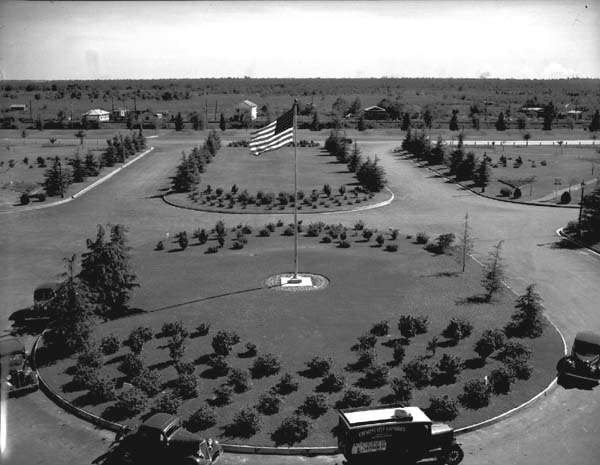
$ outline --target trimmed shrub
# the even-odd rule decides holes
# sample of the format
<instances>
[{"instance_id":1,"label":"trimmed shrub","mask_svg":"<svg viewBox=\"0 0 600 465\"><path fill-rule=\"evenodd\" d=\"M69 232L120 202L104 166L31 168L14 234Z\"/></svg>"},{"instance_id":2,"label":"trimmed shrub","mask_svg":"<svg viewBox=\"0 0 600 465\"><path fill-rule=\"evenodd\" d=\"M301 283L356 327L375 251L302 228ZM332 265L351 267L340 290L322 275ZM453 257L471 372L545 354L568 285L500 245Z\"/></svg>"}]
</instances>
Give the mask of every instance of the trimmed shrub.
<instances>
[{"instance_id":1,"label":"trimmed shrub","mask_svg":"<svg viewBox=\"0 0 600 465\"><path fill-rule=\"evenodd\" d=\"M132 378L140 374L143 368L143 363L140 357L136 355L131 353L126 353L118 369L128 377Z\"/></svg>"},{"instance_id":2,"label":"trimmed shrub","mask_svg":"<svg viewBox=\"0 0 600 465\"><path fill-rule=\"evenodd\" d=\"M219 331L213 338L211 344L216 354L227 356L231 352L234 345L239 343L240 339L238 335L234 332L223 331Z\"/></svg>"},{"instance_id":3,"label":"trimmed shrub","mask_svg":"<svg viewBox=\"0 0 600 465\"><path fill-rule=\"evenodd\" d=\"M388 320L383 320L373 325L373 326L370 331L371 334L380 337L388 335L390 330L390 325Z\"/></svg>"},{"instance_id":4,"label":"trimmed shrub","mask_svg":"<svg viewBox=\"0 0 600 465\"><path fill-rule=\"evenodd\" d=\"M387 244L385 248L386 251L389 252L396 252L398 249L398 245L396 244Z\"/></svg>"},{"instance_id":5,"label":"trimmed shrub","mask_svg":"<svg viewBox=\"0 0 600 465\"><path fill-rule=\"evenodd\" d=\"M124 417L130 417L141 412L146 408L147 402L146 394L140 389L135 387L123 390L118 396L115 405L115 410Z\"/></svg>"},{"instance_id":6,"label":"trimmed shrub","mask_svg":"<svg viewBox=\"0 0 600 465\"><path fill-rule=\"evenodd\" d=\"M175 415L182 403L180 399L170 392L165 392L155 399L153 403L151 408L151 412L156 413L163 412Z\"/></svg>"},{"instance_id":7,"label":"trimmed shrub","mask_svg":"<svg viewBox=\"0 0 600 465\"><path fill-rule=\"evenodd\" d=\"M343 240L339 242L338 247L341 248L350 248L351 244L347 240Z\"/></svg>"},{"instance_id":8,"label":"trimmed shrub","mask_svg":"<svg viewBox=\"0 0 600 465\"><path fill-rule=\"evenodd\" d=\"M27 192L25 192L21 194L20 199L20 204L22 205L26 205L30 203L30 198Z\"/></svg>"},{"instance_id":9,"label":"trimmed shrub","mask_svg":"<svg viewBox=\"0 0 600 465\"><path fill-rule=\"evenodd\" d=\"M561 204L569 204L571 201L571 195L569 191L566 191L561 194L560 201Z\"/></svg>"},{"instance_id":10,"label":"trimmed shrub","mask_svg":"<svg viewBox=\"0 0 600 465\"><path fill-rule=\"evenodd\" d=\"M113 333L102 338L100 344L100 348L102 352L105 356L111 355L115 353L119 350L120 346L120 341Z\"/></svg>"},{"instance_id":11,"label":"trimmed shrub","mask_svg":"<svg viewBox=\"0 0 600 465\"><path fill-rule=\"evenodd\" d=\"M157 395L161 390L160 374L158 372L154 371L144 368L139 374L131 378L130 383L134 386L140 389L145 392L148 397L153 397Z\"/></svg>"},{"instance_id":12,"label":"trimmed shrub","mask_svg":"<svg viewBox=\"0 0 600 465\"><path fill-rule=\"evenodd\" d=\"M502 367L495 369L490 373L489 380L490 387L493 393L497 395L502 394L506 394L510 391L511 385L514 381L515 375L510 371L512 370Z\"/></svg>"},{"instance_id":13,"label":"trimmed shrub","mask_svg":"<svg viewBox=\"0 0 600 465\"><path fill-rule=\"evenodd\" d=\"M321 240L322 243L331 243L332 241L331 237L329 236L324 236Z\"/></svg>"},{"instance_id":14,"label":"trimmed shrub","mask_svg":"<svg viewBox=\"0 0 600 465\"><path fill-rule=\"evenodd\" d=\"M241 393L246 391L250 389L251 384L250 377L247 371L235 368L231 371L227 380L227 384L231 386L236 393Z\"/></svg>"},{"instance_id":15,"label":"trimmed shrub","mask_svg":"<svg viewBox=\"0 0 600 465\"><path fill-rule=\"evenodd\" d=\"M75 372L73 376L72 383L79 389L88 389L97 382L98 377L98 373L97 368L92 367L85 365L81 365L79 364L75 366Z\"/></svg>"},{"instance_id":16,"label":"trimmed shrub","mask_svg":"<svg viewBox=\"0 0 600 465\"><path fill-rule=\"evenodd\" d=\"M428 235L424 232L420 232L416 234L416 239L415 239L418 244L426 244L429 240L429 235Z\"/></svg>"},{"instance_id":17,"label":"trimmed shrub","mask_svg":"<svg viewBox=\"0 0 600 465\"><path fill-rule=\"evenodd\" d=\"M506 341L506 337L502 331L498 329L492 330L487 330L483 332L479 340L475 343L474 348L475 351L479 356L483 360L490 356L494 352L504 345Z\"/></svg>"},{"instance_id":18,"label":"trimmed shrub","mask_svg":"<svg viewBox=\"0 0 600 465\"><path fill-rule=\"evenodd\" d=\"M389 369L384 365L373 365L365 369L363 378L361 378L360 382L364 387L373 388L377 388L383 386L388 383L388 379Z\"/></svg>"},{"instance_id":19,"label":"trimmed shrub","mask_svg":"<svg viewBox=\"0 0 600 465\"><path fill-rule=\"evenodd\" d=\"M260 423L260 419L256 411L252 408L247 407L242 409L238 413L234 415L232 424L227 429L227 433L237 437L248 438L259 432L261 427Z\"/></svg>"},{"instance_id":20,"label":"trimmed shrub","mask_svg":"<svg viewBox=\"0 0 600 465\"><path fill-rule=\"evenodd\" d=\"M257 348L256 344L249 342L248 341L245 345L245 352L243 353L244 357L252 357L256 356L257 352Z\"/></svg>"},{"instance_id":21,"label":"trimmed shrub","mask_svg":"<svg viewBox=\"0 0 600 465\"><path fill-rule=\"evenodd\" d=\"M434 421L452 421L458 416L458 408L456 400L449 399L447 395L445 395L440 397L436 396L430 398L430 404L425 413Z\"/></svg>"},{"instance_id":22,"label":"trimmed shrub","mask_svg":"<svg viewBox=\"0 0 600 465\"><path fill-rule=\"evenodd\" d=\"M405 403L410 401L412 397L412 384L405 378L396 377L391 380L390 384L395 400Z\"/></svg>"},{"instance_id":23,"label":"trimmed shrub","mask_svg":"<svg viewBox=\"0 0 600 465\"><path fill-rule=\"evenodd\" d=\"M336 374L330 373L323 377L321 383L317 386L317 390L330 393L334 392L338 392L344 388L345 384L345 376Z\"/></svg>"},{"instance_id":24,"label":"trimmed shrub","mask_svg":"<svg viewBox=\"0 0 600 465\"><path fill-rule=\"evenodd\" d=\"M205 253L210 254L217 253L219 249L219 247L217 246L211 246L207 248Z\"/></svg>"},{"instance_id":25,"label":"trimmed shrub","mask_svg":"<svg viewBox=\"0 0 600 465\"><path fill-rule=\"evenodd\" d=\"M403 345L402 345L400 341L397 341L393 346L393 352L392 354L394 363L399 364L403 362L405 355L405 349Z\"/></svg>"},{"instance_id":26,"label":"trimmed shrub","mask_svg":"<svg viewBox=\"0 0 600 465\"><path fill-rule=\"evenodd\" d=\"M372 236L373 235L373 231L369 229L365 228L362 233L363 238L368 242Z\"/></svg>"},{"instance_id":27,"label":"trimmed shrub","mask_svg":"<svg viewBox=\"0 0 600 465\"><path fill-rule=\"evenodd\" d=\"M293 378L291 374L287 373L282 375L278 383L274 386L272 390L273 392L281 395L285 395L289 394L298 390L299 384Z\"/></svg>"},{"instance_id":28,"label":"trimmed shrub","mask_svg":"<svg viewBox=\"0 0 600 465\"><path fill-rule=\"evenodd\" d=\"M151 329L147 327L140 326L135 328L130 332L128 337L125 342L129 347L132 352L139 355L142 351L144 344L149 341L153 338L153 334Z\"/></svg>"},{"instance_id":29,"label":"trimmed shrub","mask_svg":"<svg viewBox=\"0 0 600 465\"><path fill-rule=\"evenodd\" d=\"M103 355L100 349L96 345L86 346L85 350L78 356L77 366L85 366L93 368L101 368L103 361Z\"/></svg>"},{"instance_id":30,"label":"trimmed shrub","mask_svg":"<svg viewBox=\"0 0 600 465\"><path fill-rule=\"evenodd\" d=\"M451 355L444 353L437 365L436 378L443 382L450 383L454 383L457 377L461 372L463 368L463 361L459 357Z\"/></svg>"},{"instance_id":31,"label":"trimmed shrub","mask_svg":"<svg viewBox=\"0 0 600 465\"><path fill-rule=\"evenodd\" d=\"M502 187L500 190L500 196L503 197L510 197L512 193L511 189L507 187Z\"/></svg>"},{"instance_id":32,"label":"trimmed shrub","mask_svg":"<svg viewBox=\"0 0 600 465\"><path fill-rule=\"evenodd\" d=\"M296 415L291 417L285 418L276 430L272 433L271 437L277 446L285 444L292 446L297 443L299 443L308 437L310 426L307 420Z\"/></svg>"},{"instance_id":33,"label":"trimmed shrub","mask_svg":"<svg viewBox=\"0 0 600 465\"><path fill-rule=\"evenodd\" d=\"M226 384L223 384L215 389L214 392L213 403L216 405L221 406L229 404L231 402L231 398L233 394L233 390L232 387Z\"/></svg>"},{"instance_id":34,"label":"trimmed shrub","mask_svg":"<svg viewBox=\"0 0 600 465\"><path fill-rule=\"evenodd\" d=\"M352 348L352 350L358 351L371 350L376 346L377 340L376 336L371 333L366 333L359 337L357 343Z\"/></svg>"},{"instance_id":35,"label":"trimmed shrub","mask_svg":"<svg viewBox=\"0 0 600 465\"><path fill-rule=\"evenodd\" d=\"M416 386L414 387L420 388L425 386L429 384L431 380L431 368L425 361L423 357L417 357L404 365L403 368L406 378Z\"/></svg>"},{"instance_id":36,"label":"trimmed shrub","mask_svg":"<svg viewBox=\"0 0 600 465\"><path fill-rule=\"evenodd\" d=\"M349 408L364 407L369 406L372 402L372 397L363 391L361 390L351 388L345 391L343 396L336 404L336 408Z\"/></svg>"},{"instance_id":37,"label":"trimmed shrub","mask_svg":"<svg viewBox=\"0 0 600 465\"><path fill-rule=\"evenodd\" d=\"M441 254L445 253L447 249L451 246L455 239L455 235L452 233L448 233L446 234L441 234L437 236L434 240L426 244L425 249L429 251L437 254Z\"/></svg>"},{"instance_id":38,"label":"trimmed shrub","mask_svg":"<svg viewBox=\"0 0 600 465\"><path fill-rule=\"evenodd\" d=\"M282 232L283 236L293 236L294 234L294 228L289 226Z\"/></svg>"},{"instance_id":39,"label":"trimmed shrub","mask_svg":"<svg viewBox=\"0 0 600 465\"><path fill-rule=\"evenodd\" d=\"M306 415L314 419L318 418L327 412L328 408L327 402L325 396L322 394L316 394L307 396L303 404L298 408L298 412Z\"/></svg>"},{"instance_id":40,"label":"trimmed shrub","mask_svg":"<svg viewBox=\"0 0 600 465\"><path fill-rule=\"evenodd\" d=\"M506 363L515 360L523 360L527 361L530 357L532 352L530 348L518 342L514 341L507 341L504 345L500 350L497 357L500 360Z\"/></svg>"},{"instance_id":41,"label":"trimmed shrub","mask_svg":"<svg viewBox=\"0 0 600 465\"><path fill-rule=\"evenodd\" d=\"M378 234L375 239L376 243L379 247L383 246L384 242L385 242L385 238L384 238L383 234Z\"/></svg>"},{"instance_id":42,"label":"trimmed shrub","mask_svg":"<svg viewBox=\"0 0 600 465\"><path fill-rule=\"evenodd\" d=\"M195 371L195 367L194 363L190 362L184 362L180 361L175 364L175 369L179 376L180 375L193 375Z\"/></svg>"},{"instance_id":43,"label":"trimmed shrub","mask_svg":"<svg viewBox=\"0 0 600 465\"><path fill-rule=\"evenodd\" d=\"M252 375L255 378L259 378L273 375L279 372L281 367L280 360L275 356L271 354L266 354L258 357L255 361L251 369Z\"/></svg>"},{"instance_id":44,"label":"trimmed shrub","mask_svg":"<svg viewBox=\"0 0 600 465\"><path fill-rule=\"evenodd\" d=\"M410 338L415 336L419 334L423 334L427 332L428 328L428 317L422 316L414 317L410 315L401 315L398 324L398 328L401 334L406 338Z\"/></svg>"},{"instance_id":45,"label":"trimmed shrub","mask_svg":"<svg viewBox=\"0 0 600 465\"><path fill-rule=\"evenodd\" d=\"M162 325L160 336L163 337L171 337L179 334L184 337L188 337L188 332L183 323L183 322L178 320L178 321L167 322Z\"/></svg>"},{"instance_id":46,"label":"trimmed shrub","mask_svg":"<svg viewBox=\"0 0 600 465\"><path fill-rule=\"evenodd\" d=\"M207 364L215 373L219 375L223 375L227 373L229 369L229 366L224 356L216 354L211 354L207 360Z\"/></svg>"},{"instance_id":47,"label":"trimmed shrub","mask_svg":"<svg viewBox=\"0 0 600 465\"><path fill-rule=\"evenodd\" d=\"M185 423L185 428L190 431L195 433L196 432L205 430L215 425L217 420L216 412L213 408L207 405L203 405L190 416Z\"/></svg>"},{"instance_id":48,"label":"trimmed shrub","mask_svg":"<svg viewBox=\"0 0 600 465\"><path fill-rule=\"evenodd\" d=\"M451 340L455 344L460 340L465 338L471 335L473 329L473 325L468 321L464 319L460 318L452 318L450 322L447 326L442 333L443 336Z\"/></svg>"},{"instance_id":49,"label":"trimmed shrub","mask_svg":"<svg viewBox=\"0 0 600 465\"><path fill-rule=\"evenodd\" d=\"M169 338L167 345L169 350L170 357L173 361L177 362L183 358L185 351L185 346L186 338L180 334L177 334Z\"/></svg>"},{"instance_id":50,"label":"trimmed shrub","mask_svg":"<svg viewBox=\"0 0 600 465\"><path fill-rule=\"evenodd\" d=\"M114 380L104 373L103 375L94 376L88 380L89 395L93 403L102 403L114 400L116 397Z\"/></svg>"},{"instance_id":51,"label":"trimmed shrub","mask_svg":"<svg viewBox=\"0 0 600 465\"><path fill-rule=\"evenodd\" d=\"M281 401L278 397L272 394L264 394L259 397L257 406L256 407L257 411L265 415L273 415L279 412Z\"/></svg>"},{"instance_id":52,"label":"trimmed shrub","mask_svg":"<svg viewBox=\"0 0 600 465\"><path fill-rule=\"evenodd\" d=\"M196 331L198 336L206 336L209 332L211 325L208 323L202 323L196 327Z\"/></svg>"},{"instance_id":53,"label":"trimmed shrub","mask_svg":"<svg viewBox=\"0 0 600 465\"><path fill-rule=\"evenodd\" d=\"M259 236L262 237L269 237L270 235L270 231L268 229L264 228L259 231Z\"/></svg>"},{"instance_id":54,"label":"trimmed shrub","mask_svg":"<svg viewBox=\"0 0 600 465\"><path fill-rule=\"evenodd\" d=\"M463 393L459 396L459 400L463 406L473 409L478 409L487 406L489 403L491 392L490 386L483 380L474 379L467 382L463 387Z\"/></svg>"},{"instance_id":55,"label":"trimmed shrub","mask_svg":"<svg viewBox=\"0 0 600 465\"><path fill-rule=\"evenodd\" d=\"M522 196L522 192L521 192L520 188L516 187L513 193L513 199L517 199L521 197Z\"/></svg>"},{"instance_id":56,"label":"trimmed shrub","mask_svg":"<svg viewBox=\"0 0 600 465\"><path fill-rule=\"evenodd\" d=\"M161 251L164 250L165 247L163 241L161 240L160 242L159 240L155 247L156 252L157 251Z\"/></svg>"},{"instance_id":57,"label":"trimmed shrub","mask_svg":"<svg viewBox=\"0 0 600 465\"><path fill-rule=\"evenodd\" d=\"M526 360L522 359L514 359L506 362L506 366L510 372L516 379L526 380L530 378L532 373L533 369L530 364Z\"/></svg>"},{"instance_id":58,"label":"trimmed shrub","mask_svg":"<svg viewBox=\"0 0 600 465\"><path fill-rule=\"evenodd\" d=\"M197 378L192 374L183 374L179 375L175 382L175 392L177 396L187 399L197 397Z\"/></svg>"},{"instance_id":59,"label":"trimmed shrub","mask_svg":"<svg viewBox=\"0 0 600 465\"><path fill-rule=\"evenodd\" d=\"M328 373L331 368L332 364L332 360L329 358L326 359L321 357L315 356L308 362L306 362L307 370L309 376L314 377L322 377Z\"/></svg>"}]
</instances>

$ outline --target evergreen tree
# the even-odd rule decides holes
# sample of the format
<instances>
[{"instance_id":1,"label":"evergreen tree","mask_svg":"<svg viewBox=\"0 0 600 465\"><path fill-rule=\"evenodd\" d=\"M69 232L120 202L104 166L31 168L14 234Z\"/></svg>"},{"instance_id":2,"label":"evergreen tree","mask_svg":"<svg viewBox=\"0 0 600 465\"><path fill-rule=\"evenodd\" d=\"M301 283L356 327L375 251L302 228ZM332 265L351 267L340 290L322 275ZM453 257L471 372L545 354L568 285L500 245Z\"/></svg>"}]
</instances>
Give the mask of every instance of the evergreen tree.
<instances>
[{"instance_id":1,"label":"evergreen tree","mask_svg":"<svg viewBox=\"0 0 600 465\"><path fill-rule=\"evenodd\" d=\"M86 285L97 307L98 312L105 317L122 315L129 300L132 289L139 286L131 264L130 249L127 245L126 228L122 225L108 225L110 229L110 239L106 240L104 226L98 225L96 240L87 239L87 252L82 255L80 278Z\"/></svg>"},{"instance_id":2,"label":"evergreen tree","mask_svg":"<svg viewBox=\"0 0 600 465\"><path fill-rule=\"evenodd\" d=\"M503 112L499 112L498 118L495 124L496 130L499 131L504 131L507 129L507 125L505 121L504 114Z\"/></svg>"},{"instance_id":3,"label":"evergreen tree","mask_svg":"<svg viewBox=\"0 0 600 465\"><path fill-rule=\"evenodd\" d=\"M460 163L457 168L456 177L458 181L462 181L472 179L474 175L475 167L475 158L473 152L468 152L464 158Z\"/></svg>"},{"instance_id":4,"label":"evergreen tree","mask_svg":"<svg viewBox=\"0 0 600 465\"><path fill-rule=\"evenodd\" d=\"M220 119L219 126L222 132L226 130L226 121L225 117L223 113L220 114Z\"/></svg>"},{"instance_id":5,"label":"evergreen tree","mask_svg":"<svg viewBox=\"0 0 600 465\"><path fill-rule=\"evenodd\" d=\"M76 183L83 182L86 176L86 170L78 153L77 152L72 160L71 158L70 164L72 168L72 181Z\"/></svg>"},{"instance_id":6,"label":"evergreen tree","mask_svg":"<svg viewBox=\"0 0 600 465\"><path fill-rule=\"evenodd\" d=\"M200 118L197 112L195 111L193 111L190 116L190 121L194 130L199 130L200 126Z\"/></svg>"},{"instance_id":7,"label":"evergreen tree","mask_svg":"<svg viewBox=\"0 0 600 465\"><path fill-rule=\"evenodd\" d=\"M463 150L459 148L453 151L450 156L449 167L449 171L451 175L457 175L459 170L459 166L463 163L464 158L464 154Z\"/></svg>"},{"instance_id":8,"label":"evergreen tree","mask_svg":"<svg viewBox=\"0 0 600 465\"><path fill-rule=\"evenodd\" d=\"M475 176L476 185L482 188L481 193L485 192L485 188L489 182L490 176L488 160L484 157L482 161L479 164L476 171Z\"/></svg>"},{"instance_id":9,"label":"evergreen tree","mask_svg":"<svg viewBox=\"0 0 600 465\"><path fill-rule=\"evenodd\" d=\"M435 147L431 150L431 161L429 161L433 164L440 164L444 163L444 157L445 153L444 152L443 141L440 135L437 140Z\"/></svg>"},{"instance_id":10,"label":"evergreen tree","mask_svg":"<svg viewBox=\"0 0 600 465\"><path fill-rule=\"evenodd\" d=\"M350 106L349 111L352 115L356 115L360 113L362 108L362 104L360 98L358 97L357 96Z\"/></svg>"},{"instance_id":11,"label":"evergreen tree","mask_svg":"<svg viewBox=\"0 0 600 465\"><path fill-rule=\"evenodd\" d=\"M362 131L361 132L366 130L366 124L364 116L365 115L361 112L357 123L357 127L358 131Z\"/></svg>"},{"instance_id":12,"label":"evergreen tree","mask_svg":"<svg viewBox=\"0 0 600 465\"><path fill-rule=\"evenodd\" d=\"M592 117L592 119L589 128L590 131L593 132L600 130L600 114L598 110L596 110Z\"/></svg>"},{"instance_id":13,"label":"evergreen tree","mask_svg":"<svg viewBox=\"0 0 600 465\"><path fill-rule=\"evenodd\" d=\"M355 173L362 162L361 152L357 145L356 140L352 151L348 157L347 164L349 172Z\"/></svg>"},{"instance_id":14,"label":"evergreen tree","mask_svg":"<svg viewBox=\"0 0 600 465\"><path fill-rule=\"evenodd\" d=\"M318 131L322 128L321 127L319 120L317 111L314 111L313 113L313 117L311 122L310 129L312 131Z\"/></svg>"},{"instance_id":15,"label":"evergreen tree","mask_svg":"<svg viewBox=\"0 0 600 465\"><path fill-rule=\"evenodd\" d=\"M184 123L183 118L180 112L179 111L174 120L175 130L178 131L182 131L184 128Z\"/></svg>"},{"instance_id":16,"label":"evergreen tree","mask_svg":"<svg viewBox=\"0 0 600 465\"><path fill-rule=\"evenodd\" d=\"M458 131L459 127L458 126L458 110L452 110L452 116L449 125L449 129L452 131Z\"/></svg>"},{"instance_id":17,"label":"evergreen tree","mask_svg":"<svg viewBox=\"0 0 600 465\"><path fill-rule=\"evenodd\" d=\"M556 111L554 106L552 102L549 102L548 104L544 106L543 115L543 130L551 130L553 121L556 116Z\"/></svg>"},{"instance_id":18,"label":"evergreen tree","mask_svg":"<svg viewBox=\"0 0 600 465\"><path fill-rule=\"evenodd\" d=\"M410 118L410 114L407 112L406 111L403 115L403 119L401 125L401 130L406 131L411 125Z\"/></svg>"},{"instance_id":19,"label":"evergreen tree","mask_svg":"<svg viewBox=\"0 0 600 465\"><path fill-rule=\"evenodd\" d=\"M192 157L188 157L183 152L181 161L177 168L176 174L173 178L172 183L173 189L177 192L190 192L200 181L200 176L198 167Z\"/></svg>"},{"instance_id":20,"label":"evergreen tree","mask_svg":"<svg viewBox=\"0 0 600 465\"><path fill-rule=\"evenodd\" d=\"M60 195L63 197L66 190L72 180L70 170L62 165L60 158L56 156L53 161L52 166L46 170L43 184L47 195L52 196Z\"/></svg>"},{"instance_id":21,"label":"evergreen tree","mask_svg":"<svg viewBox=\"0 0 600 465\"><path fill-rule=\"evenodd\" d=\"M116 163L117 159L117 150L113 144L113 140L107 138L107 147L102 155L102 163L104 166L111 167Z\"/></svg>"},{"instance_id":22,"label":"evergreen tree","mask_svg":"<svg viewBox=\"0 0 600 465\"><path fill-rule=\"evenodd\" d=\"M99 173L99 165L91 151L88 151L85 157L84 162L84 168L86 176L97 176Z\"/></svg>"},{"instance_id":23,"label":"evergreen tree","mask_svg":"<svg viewBox=\"0 0 600 465\"><path fill-rule=\"evenodd\" d=\"M542 315L543 309L541 296L535 290L535 285L530 285L526 288L526 292L518 298L515 306L517 310L511 315L511 320L506 329L508 335L515 335L523 337L540 337L543 331L543 322Z\"/></svg>"},{"instance_id":24,"label":"evergreen tree","mask_svg":"<svg viewBox=\"0 0 600 465\"><path fill-rule=\"evenodd\" d=\"M76 256L74 255L69 259L65 259L66 273L66 279L57 290L55 298L48 303L47 311L51 317L47 329L46 340L52 348L57 350L59 354L66 355L81 351L87 346L89 339L93 322L92 315L92 307L87 292L83 283L75 278L73 270Z\"/></svg>"},{"instance_id":25,"label":"evergreen tree","mask_svg":"<svg viewBox=\"0 0 600 465\"><path fill-rule=\"evenodd\" d=\"M377 157L373 161L369 158L363 163L359 167L356 174L358 180L364 188L371 192L379 192L384 186L386 182L384 168L379 163Z\"/></svg>"},{"instance_id":26,"label":"evergreen tree","mask_svg":"<svg viewBox=\"0 0 600 465\"><path fill-rule=\"evenodd\" d=\"M485 300L489 302L492 298L494 294L500 290L504 276L504 266L502 262L501 252L502 242L501 240L494 248L492 252L490 252L488 261L485 265L484 274L482 281L482 285L486 291Z\"/></svg>"},{"instance_id":27,"label":"evergreen tree","mask_svg":"<svg viewBox=\"0 0 600 465\"><path fill-rule=\"evenodd\" d=\"M432 116L431 112L428 107L424 112L423 116L423 120L426 128L431 129L432 125Z\"/></svg>"},{"instance_id":28,"label":"evergreen tree","mask_svg":"<svg viewBox=\"0 0 600 465\"><path fill-rule=\"evenodd\" d=\"M209 134L206 139L205 144L206 148L210 154L213 158L221 148L221 141L220 137L214 128Z\"/></svg>"},{"instance_id":29,"label":"evergreen tree","mask_svg":"<svg viewBox=\"0 0 600 465\"><path fill-rule=\"evenodd\" d=\"M581 235L591 242L595 242L600 236L600 186L598 186L588 195L584 196L583 201L581 220L580 229Z\"/></svg>"}]
</instances>

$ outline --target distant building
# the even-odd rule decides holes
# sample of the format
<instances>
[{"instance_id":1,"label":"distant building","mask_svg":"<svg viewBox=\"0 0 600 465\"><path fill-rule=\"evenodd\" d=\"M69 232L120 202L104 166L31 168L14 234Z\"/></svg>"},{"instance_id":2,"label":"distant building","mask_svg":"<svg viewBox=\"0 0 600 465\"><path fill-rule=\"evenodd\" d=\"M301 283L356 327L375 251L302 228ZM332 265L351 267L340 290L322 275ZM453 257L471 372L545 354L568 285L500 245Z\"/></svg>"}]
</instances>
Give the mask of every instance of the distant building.
<instances>
[{"instance_id":1,"label":"distant building","mask_svg":"<svg viewBox=\"0 0 600 465\"><path fill-rule=\"evenodd\" d=\"M257 112L258 106L253 102L249 100L245 100L241 102L236 106L236 111L241 119L243 114L247 113L250 117L251 120L256 120L257 116Z\"/></svg>"},{"instance_id":2,"label":"distant building","mask_svg":"<svg viewBox=\"0 0 600 465\"><path fill-rule=\"evenodd\" d=\"M378 106L371 106L363 109L364 114L364 119L375 120L387 119L388 115L387 111L383 108Z\"/></svg>"},{"instance_id":3,"label":"distant building","mask_svg":"<svg viewBox=\"0 0 600 465\"><path fill-rule=\"evenodd\" d=\"M528 117L539 117L543 116L544 108L540 107L523 107L522 109L521 107L521 112L525 113Z\"/></svg>"},{"instance_id":4,"label":"distant building","mask_svg":"<svg viewBox=\"0 0 600 465\"><path fill-rule=\"evenodd\" d=\"M98 109L92 109L81 116L87 122L108 122L110 119L110 112L104 110Z\"/></svg>"},{"instance_id":5,"label":"distant building","mask_svg":"<svg viewBox=\"0 0 600 465\"><path fill-rule=\"evenodd\" d=\"M578 120L582 119L583 112L580 110L570 110L566 112L566 116L571 118L574 120Z\"/></svg>"},{"instance_id":6,"label":"distant building","mask_svg":"<svg viewBox=\"0 0 600 465\"><path fill-rule=\"evenodd\" d=\"M8 107L8 111L25 111L27 108L28 107L24 104L12 104Z\"/></svg>"},{"instance_id":7,"label":"distant building","mask_svg":"<svg viewBox=\"0 0 600 465\"><path fill-rule=\"evenodd\" d=\"M111 116L112 121L124 121L127 117L129 112L127 109L123 108L119 108L117 109L113 109Z\"/></svg>"}]
</instances>

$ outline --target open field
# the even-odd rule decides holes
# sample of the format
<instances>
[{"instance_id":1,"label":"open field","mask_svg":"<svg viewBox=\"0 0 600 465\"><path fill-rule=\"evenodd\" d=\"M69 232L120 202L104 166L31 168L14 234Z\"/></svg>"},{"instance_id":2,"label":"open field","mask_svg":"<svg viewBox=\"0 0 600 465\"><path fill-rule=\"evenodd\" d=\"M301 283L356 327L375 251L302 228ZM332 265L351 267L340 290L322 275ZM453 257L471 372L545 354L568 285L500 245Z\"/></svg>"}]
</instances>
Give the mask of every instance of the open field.
<instances>
[{"instance_id":1,"label":"open field","mask_svg":"<svg viewBox=\"0 0 600 465\"><path fill-rule=\"evenodd\" d=\"M122 341L135 326L149 326L156 335L164 322L180 319L191 332L201 323L210 323L209 336L191 337L184 359L194 361L198 378L198 397L184 402L178 412L185 418L212 398L213 390L225 381L225 377L215 375L204 363L211 352L210 339L219 330L236 331L242 341L227 358L231 367L247 370L255 359L238 356L247 341L258 345L258 355L272 353L281 358L281 374L289 371L299 383L298 391L282 397L281 411L273 416L261 415L261 431L248 439L232 438L223 432L239 409L256 404L258 396L268 391L279 380L279 375L253 379L250 391L233 395L231 404L216 408L218 421L206 434L228 441L271 445L270 434L285 416L291 415L308 394L313 394L321 379L303 376L304 364L314 356L331 357L334 362L333 372L345 375L347 387L360 385L361 373L348 368L356 359L356 353L350 350L357 337L369 331L373 324L385 319L391 322L390 336L380 337L375 350L380 364L388 364L391 377L402 375L402 367L391 364L391 349L381 343L400 336L396 326L399 316L405 314L430 316L428 334L416 336L406 348L405 362L425 353L426 343L435 335L441 339L435 355L425 360L433 366L445 352L470 362L455 384L431 385L413 392L412 404L427 407L431 395L458 396L466 379L481 379L500 363L490 358L484 366L477 365L472 345L484 329L503 327L513 310L514 296L504 291L494 304L463 303L465 298L481 292L479 284L481 269L472 262L465 274L454 273L458 266L452 257L432 255L402 236L397 240L398 252L387 252L349 233L350 249L339 249L335 243L323 244L316 238L301 238L300 269L326 276L330 281L329 287L319 291L292 293L263 287L266 277L291 269L291 238L280 237L281 227L269 239L250 235L248 244L241 252L223 249L216 254L205 254L206 246L192 245L182 252L172 243L163 252L152 251L152 244L136 249L135 260L141 286L131 304L148 312L99 325L94 333L97 338L113 332ZM522 341L533 349L532 364L534 371L530 381L516 381L510 394L493 397L490 406L477 410L462 409L454 425L460 427L488 418L523 402L545 387L553 377L555 364L562 354L561 338L548 324L542 338ZM90 405L84 391L70 389L72 359L66 359L42 369L43 376L75 403L98 414L107 413L110 403ZM166 390L177 374L169 361L164 338L156 338L147 343L142 356L146 366L159 371ZM325 394L329 412L312 422L312 429L305 445L335 445L331 431L337 420L332 406L341 397L341 393ZM450 346L440 334L452 317L465 317L475 326L472 335L455 346ZM121 349L117 354L106 358L102 371L121 380L118 360L128 349ZM389 399L390 387L364 388L376 404ZM136 423L136 417L125 422Z\"/></svg>"}]
</instances>

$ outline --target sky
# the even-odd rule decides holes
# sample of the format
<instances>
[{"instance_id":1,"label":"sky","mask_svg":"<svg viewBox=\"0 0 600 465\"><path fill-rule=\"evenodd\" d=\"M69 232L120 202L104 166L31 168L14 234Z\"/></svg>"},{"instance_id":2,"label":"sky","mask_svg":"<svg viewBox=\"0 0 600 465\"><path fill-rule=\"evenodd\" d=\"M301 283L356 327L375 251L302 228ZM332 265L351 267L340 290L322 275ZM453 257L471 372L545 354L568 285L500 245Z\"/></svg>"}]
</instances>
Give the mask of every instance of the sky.
<instances>
[{"instance_id":1,"label":"sky","mask_svg":"<svg viewBox=\"0 0 600 465\"><path fill-rule=\"evenodd\" d=\"M600 0L578 1L481 1L417 1L345 2L251 2L0 2L0 79L89 79L237 77L448 77L532 78L539 79L577 77L600 78Z\"/></svg>"}]
</instances>

